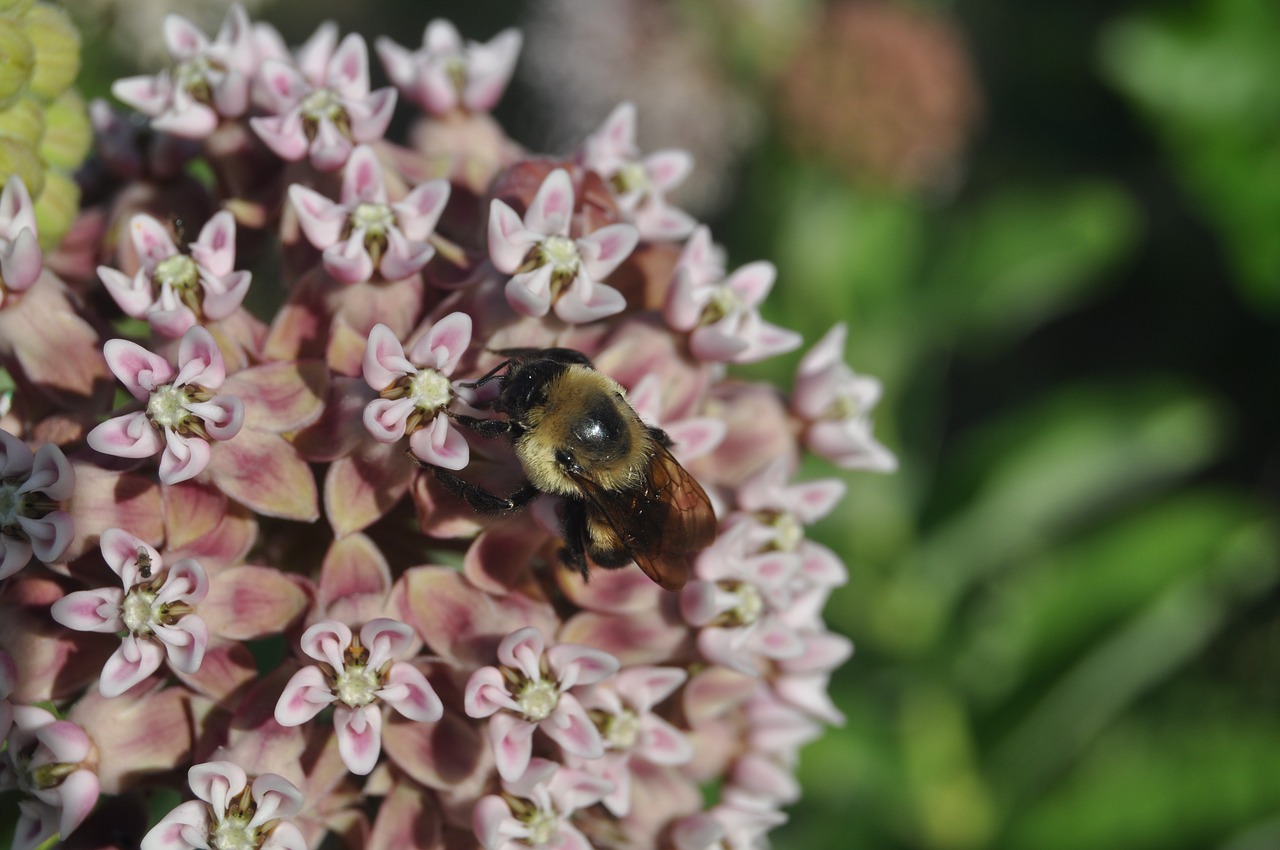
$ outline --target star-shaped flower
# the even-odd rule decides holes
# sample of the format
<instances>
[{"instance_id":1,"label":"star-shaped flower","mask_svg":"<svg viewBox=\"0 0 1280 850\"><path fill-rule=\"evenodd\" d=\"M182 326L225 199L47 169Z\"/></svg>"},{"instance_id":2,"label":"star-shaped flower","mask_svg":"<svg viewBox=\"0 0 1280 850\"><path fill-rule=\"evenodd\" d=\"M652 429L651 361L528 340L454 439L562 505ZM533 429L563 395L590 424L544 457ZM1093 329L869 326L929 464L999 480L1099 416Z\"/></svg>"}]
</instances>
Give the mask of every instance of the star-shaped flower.
<instances>
[{"instance_id":1,"label":"star-shaped flower","mask_svg":"<svg viewBox=\"0 0 1280 850\"><path fill-rule=\"evenodd\" d=\"M38 278L43 266L42 253L37 240L37 226L33 203L22 177L15 174L9 177L0 196L0 309L5 306L6 299L29 288Z\"/></svg>"},{"instance_id":2,"label":"star-shaped flower","mask_svg":"<svg viewBox=\"0 0 1280 850\"><path fill-rule=\"evenodd\" d=\"M8 578L28 563L33 555L47 564L57 561L70 544L74 535L74 520L58 505L73 494L75 487L75 471L57 445L45 444L33 453L25 443L4 431L0 431L0 579Z\"/></svg>"},{"instance_id":3,"label":"star-shaped flower","mask_svg":"<svg viewBox=\"0 0 1280 850\"><path fill-rule=\"evenodd\" d=\"M211 848L235 848L239 850L307 850L308 844L301 831L288 819L303 810L303 794L288 779L273 773L262 773L250 781L244 770L231 761L212 761L193 766L188 772L189 786L198 799L181 804L158 822L141 841L141 850L207 850Z\"/></svg>"},{"instance_id":4,"label":"star-shaped flower","mask_svg":"<svg viewBox=\"0 0 1280 850\"><path fill-rule=\"evenodd\" d=\"M487 112L497 103L510 80L523 40L516 29L503 30L487 43L463 42L455 27L447 20L437 19L430 22L424 30L421 49L411 52L390 39L378 38L376 48L390 79L405 96L431 114L442 115L461 109L471 112Z\"/></svg>"}]
</instances>

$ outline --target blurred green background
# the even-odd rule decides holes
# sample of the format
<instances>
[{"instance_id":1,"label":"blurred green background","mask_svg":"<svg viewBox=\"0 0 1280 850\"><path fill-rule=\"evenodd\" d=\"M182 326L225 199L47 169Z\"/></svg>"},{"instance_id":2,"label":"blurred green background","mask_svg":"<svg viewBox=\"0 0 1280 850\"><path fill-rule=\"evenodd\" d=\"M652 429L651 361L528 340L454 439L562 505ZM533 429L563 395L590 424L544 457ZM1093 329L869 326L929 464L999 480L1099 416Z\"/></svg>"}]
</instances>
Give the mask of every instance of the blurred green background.
<instances>
[{"instance_id":1,"label":"blurred green background","mask_svg":"<svg viewBox=\"0 0 1280 850\"><path fill-rule=\"evenodd\" d=\"M780 267L770 318L816 339L838 317L850 323L849 364L884 381L876 432L902 459L896 476L846 473L851 495L813 534L846 555L853 580L832 597L827 619L859 648L831 685L847 723L804 752L800 772L806 794L774 838L778 850L838 848L1213 848L1251 850L1280 847L1280 656L1276 510L1280 481L1277 351L1280 305L1280 5L1273 0L836 3L796 0L541 0L537 2L273 2L251 6L298 44L322 18L415 47L428 18L446 16L476 40L518 24L527 36L516 84L497 113L514 137L536 150L567 150L622 98L639 102L642 146L693 148L700 166L683 202L710 223L732 266L767 257ZM137 0L76 0L86 31L85 89L101 93L110 77L161 66L137 46L159 42L157 21L131 35L140 17L179 5ZM216 27L219 4L188 2L188 12ZM799 353L762 371L788 385ZM833 474L815 462L806 476Z\"/></svg>"}]
</instances>

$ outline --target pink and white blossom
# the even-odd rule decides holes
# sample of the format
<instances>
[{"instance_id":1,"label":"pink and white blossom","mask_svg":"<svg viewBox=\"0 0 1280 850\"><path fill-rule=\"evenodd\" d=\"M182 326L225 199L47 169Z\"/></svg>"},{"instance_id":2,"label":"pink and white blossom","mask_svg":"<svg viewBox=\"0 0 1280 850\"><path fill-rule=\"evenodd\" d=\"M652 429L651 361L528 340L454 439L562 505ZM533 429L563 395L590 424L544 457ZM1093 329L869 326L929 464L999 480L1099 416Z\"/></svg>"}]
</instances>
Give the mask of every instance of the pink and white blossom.
<instances>
[{"instance_id":1,"label":"pink and white blossom","mask_svg":"<svg viewBox=\"0 0 1280 850\"><path fill-rule=\"evenodd\" d=\"M872 432L871 413L881 397L881 384L876 378L856 374L843 360L848 325L839 322L804 357L799 364L791 405L793 410L807 425L804 437L807 446L817 454L830 460L842 468L889 472L896 470L897 460L893 453L876 440Z\"/></svg>"},{"instance_id":2,"label":"pink and white blossom","mask_svg":"<svg viewBox=\"0 0 1280 850\"><path fill-rule=\"evenodd\" d=\"M53 444L44 444L33 453L27 444L0 429L0 581L13 575L34 557L46 563L58 562L74 538L74 523L71 515L60 507L74 493L76 478L74 469L61 450Z\"/></svg>"},{"instance_id":3,"label":"pink and white blossom","mask_svg":"<svg viewBox=\"0 0 1280 850\"><path fill-rule=\"evenodd\" d=\"M388 38L378 38L375 45L390 79L405 97L432 115L443 115L461 109L471 112L488 112L500 99L511 77L522 43L522 37L516 29L503 30L487 43L463 40L451 22L436 18L427 24L422 37L422 47L411 52Z\"/></svg>"},{"instance_id":4,"label":"pink and white blossom","mask_svg":"<svg viewBox=\"0 0 1280 850\"><path fill-rule=\"evenodd\" d=\"M333 719L343 764L354 774L364 775L372 771L380 754L383 718L382 703L390 706L408 719L423 722L435 722L443 716L443 705L424 675L409 662L393 660L407 651L415 640L412 628L391 618L378 618L363 625L357 638L346 625L329 619L309 627L300 639L303 652L321 663L305 667L293 675L276 704L275 718L282 726L297 726L310 720L329 705L335 706Z\"/></svg>"},{"instance_id":5,"label":"pink and white blossom","mask_svg":"<svg viewBox=\"0 0 1280 850\"><path fill-rule=\"evenodd\" d=\"M299 64L280 58L268 58L261 64L261 88L270 115L250 118L250 124L261 140L281 158L292 161L308 158L313 166L322 171L335 171L346 163L355 146L382 138L394 112L397 92L390 86L370 92L367 47L362 35L351 33L334 47L331 29L322 28L299 59Z\"/></svg>"},{"instance_id":6,"label":"pink and white blossom","mask_svg":"<svg viewBox=\"0 0 1280 850\"><path fill-rule=\"evenodd\" d=\"M558 850L590 850L594 846L571 821L574 813L603 799L612 787L608 780L540 758L531 760L519 779L503 781L504 794L487 796L476 802L472 817L474 832L484 850L542 850L549 847Z\"/></svg>"},{"instance_id":7,"label":"pink and white blossom","mask_svg":"<svg viewBox=\"0 0 1280 850\"><path fill-rule=\"evenodd\" d=\"M208 643L208 626L195 611L209 591L209 580L202 565L193 558L184 558L167 567L156 549L123 529L113 528L101 532L101 550L106 563L120 579L122 587L70 592L52 605L51 616L67 628L122 636L121 643L104 666L99 679L99 691L106 697L118 696L153 674L166 659L174 669L190 674L200 669Z\"/></svg>"},{"instance_id":8,"label":"pink and white blossom","mask_svg":"<svg viewBox=\"0 0 1280 850\"><path fill-rule=\"evenodd\" d=\"M112 86L112 93L123 102L150 117L153 128L178 136L197 139L209 136L217 127L221 119L240 117L249 106L250 84L258 64L248 16L238 3L229 9L217 36L213 40L187 19L175 14L166 17L164 25L165 45L174 62L173 67L155 76L139 76L118 80Z\"/></svg>"},{"instance_id":9,"label":"pink and white blossom","mask_svg":"<svg viewBox=\"0 0 1280 850\"><path fill-rule=\"evenodd\" d=\"M207 850L211 848L235 848L239 850L307 850L308 843L300 829L289 820L302 810L305 798L295 785L283 777L273 773L261 773L250 782L243 768L231 761L211 761L193 766L188 772L188 783L197 799L182 804L163 817L146 835L141 842L141 850Z\"/></svg>"},{"instance_id":10,"label":"pink and white blossom","mask_svg":"<svg viewBox=\"0 0 1280 850\"><path fill-rule=\"evenodd\" d=\"M102 349L111 370L136 399L147 404L144 410L120 415L96 426L86 437L90 447L105 454L129 458L143 458L161 454L159 473L161 481L170 485L198 476L210 462L211 442L232 439L243 426L244 408L239 398L212 393L223 384L226 372L222 353L209 331L197 325L185 333L179 342L176 368L165 359L132 342L120 339L109 340Z\"/></svg>"},{"instance_id":11,"label":"pink and white blossom","mask_svg":"<svg viewBox=\"0 0 1280 850\"><path fill-rule=\"evenodd\" d=\"M56 834L65 841L86 818L97 802L101 784L95 771L93 742L81 727L69 720L59 720L44 708L20 705L13 707L13 721L0 756L0 791L18 790L24 793L17 803L17 822L10 850L34 850Z\"/></svg>"},{"instance_id":12,"label":"pink and white blossom","mask_svg":"<svg viewBox=\"0 0 1280 850\"><path fill-rule=\"evenodd\" d=\"M599 128L584 140L580 155L583 166L601 175L607 181L621 210L636 226L642 239L648 241L676 241L687 237L698 223L691 215L667 203L667 194L681 184L692 170L693 158L689 151L667 148L642 157L636 141L636 110L633 103L625 102L618 105Z\"/></svg>"},{"instance_id":13,"label":"pink and white blossom","mask_svg":"<svg viewBox=\"0 0 1280 850\"><path fill-rule=\"evenodd\" d=\"M758 261L742 267L725 277L717 275L718 258L706 227L699 227L686 246L676 267L664 308L664 314L669 325L677 331L688 332L690 349L700 361L748 363L796 350L803 342L799 334L764 321L758 310L774 284L777 269L768 261Z\"/></svg>"},{"instance_id":14,"label":"pink and white blossom","mask_svg":"<svg viewBox=\"0 0 1280 850\"><path fill-rule=\"evenodd\" d=\"M436 253L428 241L448 200L450 189L448 180L440 179L418 185L400 201L389 202L384 183L382 166L371 148L361 145L351 153L344 172L340 203L335 203L314 190L296 184L290 187L289 197L307 239L322 252L325 267L334 278L345 283L368 281L377 273L387 280L401 280L417 273Z\"/></svg>"},{"instance_id":15,"label":"pink and white blossom","mask_svg":"<svg viewBox=\"0 0 1280 850\"><path fill-rule=\"evenodd\" d=\"M696 561L694 579L681 591L680 608L687 622L700 629L697 640L700 652L708 659L748 675L758 675L757 656L775 659L795 657L803 652L804 646L795 623L785 616L795 600L791 584L799 567L799 557L793 553L781 551L754 552L747 525L733 523Z\"/></svg>"},{"instance_id":16,"label":"pink and white blossom","mask_svg":"<svg viewBox=\"0 0 1280 850\"><path fill-rule=\"evenodd\" d=\"M581 238L570 238L575 199L571 178L565 169L556 169L546 177L522 218L502 200L491 201L488 229L489 255L495 269L514 276L506 283L504 292L511 307L525 316L543 317L553 308L558 318L571 323L590 322L622 311L627 304L621 292L600 282L630 255L640 238L635 226L623 223L605 226Z\"/></svg>"},{"instance_id":17,"label":"pink and white blossom","mask_svg":"<svg viewBox=\"0 0 1280 850\"><path fill-rule=\"evenodd\" d=\"M0 196L0 308L5 307L7 300L31 287L38 278L43 267L43 257L38 241L38 232L33 203L24 181L18 174L12 174L7 180Z\"/></svg>"},{"instance_id":18,"label":"pink and white blossom","mask_svg":"<svg viewBox=\"0 0 1280 850\"><path fill-rule=\"evenodd\" d=\"M465 436L451 421L445 410L457 393L449 378L471 342L472 320L466 313L456 312L444 317L429 328L406 354L401 343L387 326L378 323L370 333L363 361L363 373L366 383L380 394L365 407L363 418L366 429L379 443L395 443L408 433L411 453L424 463L453 470L463 469L469 462L470 450Z\"/></svg>"},{"instance_id":19,"label":"pink and white blossom","mask_svg":"<svg viewBox=\"0 0 1280 850\"><path fill-rule=\"evenodd\" d=\"M530 764L533 731L540 728L568 754L593 760L604 755L604 742L579 700L569 691L577 686L593 685L613 675L620 666L611 654L581 645L562 644L548 648L541 632L535 627L525 627L507 635L498 646L497 655L500 666L487 666L473 672L465 689L465 712L472 718L489 718L488 733L499 775L507 782L519 778Z\"/></svg>"},{"instance_id":20,"label":"pink and white blossom","mask_svg":"<svg viewBox=\"0 0 1280 850\"><path fill-rule=\"evenodd\" d=\"M220 211L208 221L187 253L179 252L165 226L147 214L136 214L129 223L129 235L139 262L139 270L131 277L108 266L98 266L98 272L107 290L126 314L136 319L146 319L157 333L165 337L177 338L200 322L227 318L242 304L251 281L250 271L235 271L236 235L235 219L228 211Z\"/></svg>"},{"instance_id":21,"label":"pink and white blossom","mask_svg":"<svg viewBox=\"0 0 1280 850\"><path fill-rule=\"evenodd\" d=\"M576 766L610 781L614 788L600 801L613 814L622 818L629 813L631 806L631 760L635 758L659 765L677 765L687 763L693 756L692 744L684 734L654 712L654 708L674 693L687 679L687 671L677 668L642 666L623 669L612 679L593 686L584 693L581 701L600 731L605 748L605 754L598 760L581 760Z\"/></svg>"}]
</instances>

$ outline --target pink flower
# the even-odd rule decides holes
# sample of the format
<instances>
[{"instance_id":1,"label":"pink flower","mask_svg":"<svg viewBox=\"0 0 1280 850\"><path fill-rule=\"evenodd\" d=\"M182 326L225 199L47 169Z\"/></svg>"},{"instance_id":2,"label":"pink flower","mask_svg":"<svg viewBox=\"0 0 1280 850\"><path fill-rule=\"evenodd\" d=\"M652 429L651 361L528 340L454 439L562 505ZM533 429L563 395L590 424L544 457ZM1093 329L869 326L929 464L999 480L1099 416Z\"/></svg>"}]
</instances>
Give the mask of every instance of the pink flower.
<instances>
[{"instance_id":1,"label":"pink flower","mask_svg":"<svg viewBox=\"0 0 1280 850\"><path fill-rule=\"evenodd\" d=\"M139 319L147 319L155 331L165 337L176 338L204 319L217 320L227 318L241 305L252 279L249 271L235 271L235 219L229 212L223 211L214 215L202 229L189 254L180 253L160 221L146 214L135 215L130 222L129 230L134 249L142 264L133 277L106 266L98 266L98 272L107 290L127 315Z\"/></svg>"},{"instance_id":2,"label":"pink flower","mask_svg":"<svg viewBox=\"0 0 1280 850\"><path fill-rule=\"evenodd\" d=\"M103 668L98 685L103 696L119 696L155 672L166 657L173 668L189 674L199 670L208 644L208 629L203 619L193 612L209 591L209 583L203 567L194 558L185 558L166 568L157 550L123 529L111 528L101 534L101 548L104 559L121 580L122 589L112 588L71 592L56 602L51 609L52 618L71 629L123 635L122 642Z\"/></svg>"},{"instance_id":3,"label":"pink flower","mask_svg":"<svg viewBox=\"0 0 1280 850\"><path fill-rule=\"evenodd\" d=\"M421 49L411 52L390 39L378 38L376 48L390 79L405 96L431 114L443 115L461 108L471 112L487 112L498 102L510 79L522 44L521 34L513 29L504 30L485 44L469 41L464 43L454 26L446 20L437 19L431 21L424 30Z\"/></svg>"},{"instance_id":4,"label":"pink flower","mask_svg":"<svg viewBox=\"0 0 1280 850\"><path fill-rule=\"evenodd\" d=\"M486 796L477 802L473 811L473 826L476 836L485 850L509 850L553 848L557 850L591 850L593 844L570 822L574 813L601 800L611 787L608 781L586 772L566 767L544 759L533 759L517 780L503 780L505 794Z\"/></svg>"},{"instance_id":5,"label":"pink flower","mask_svg":"<svg viewBox=\"0 0 1280 850\"><path fill-rule=\"evenodd\" d=\"M693 746L683 733L653 712L654 707L666 699L687 680L687 674L683 669L642 666L621 670L614 679L594 686L583 695L582 702L600 731L606 751L601 759L581 762L580 767L612 782L613 788L602 800L603 805L616 816L625 817L631 809L631 758L637 758L654 764L675 765L688 762L693 756Z\"/></svg>"},{"instance_id":6,"label":"pink flower","mask_svg":"<svg viewBox=\"0 0 1280 850\"><path fill-rule=\"evenodd\" d=\"M530 764L533 731L540 728L569 754L585 758L599 758L604 752L603 740L579 701L567 691L576 686L596 684L619 670L617 660L606 652L572 644L563 644L546 649L541 631L529 626L509 634L500 643L497 654L501 667L488 666L475 671L466 683L465 710L469 717L489 719L488 731L499 775L507 782L519 778Z\"/></svg>"},{"instance_id":7,"label":"pink flower","mask_svg":"<svg viewBox=\"0 0 1280 850\"><path fill-rule=\"evenodd\" d=\"M128 105L151 117L154 129L188 138L204 138L212 133L222 118L236 118L248 108L250 81L256 70L257 58L252 40L249 20L243 8L237 4L230 8L216 38L212 41L188 20L178 15L170 15L165 18L164 37L166 46L175 63L174 67L155 76L138 76L116 81L112 87L113 94Z\"/></svg>"},{"instance_id":8,"label":"pink flower","mask_svg":"<svg viewBox=\"0 0 1280 850\"><path fill-rule=\"evenodd\" d=\"M897 469L897 458L873 437L870 415L881 395L881 383L874 378L855 374L844 362L843 356L848 326L839 322L802 359L797 371L795 389L791 403L792 410L806 423L805 442L811 450L844 468L891 472Z\"/></svg>"},{"instance_id":9,"label":"pink flower","mask_svg":"<svg viewBox=\"0 0 1280 850\"><path fill-rule=\"evenodd\" d=\"M381 748L382 712L379 702L388 704L408 719L431 723L443 717L443 705L424 675L410 663L391 660L407 651L415 639L412 628L396 620L381 617L364 624L357 639L346 625L329 619L309 627L301 638L302 651L322 664L308 666L296 672L285 687L275 708L276 721L286 727L305 723L330 704L335 704L334 723L342 760L352 773L367 775L376 764Z\"/></svg>"},{"instance_id":10,"label":"pink flower","mask_svg":"<svg viewBox=\"0 0 1280 850\"><path fill-rule=\"evenodd\" d=\"M74 537L74 524L70 515L59 507L59 503L69 499L74 492L76 479L74 469L57 446L47 443L33 453L25 443L4 431L0 431L0 580L7 578L26 565L33 556L46 563L56 562L66 550Z\"/></svg>"},{"instance_id":11,"label":"pink flower","mask_svg":"<svg viewBox=\"0 0 1280 850\"><path fill-rule=\"evenodd\" d=\"M0 196L0 308L4 307L7 297L27 290L38 278L43 266L43 260L37 237L37 226L33 203L22 178L15 174L9 177Z\"/></svg>"},{"instance_id":12,"label":"pink flower","mask_svg":"<svg viewBox=\"0 0 1280 850\"><path fill-rule=\"evenodd\" d=\"M625 102L616 107L601 126L584 141L580 156L583 166L596 172L606 179L622 211L636 226L642 239L648 241L675 241L687 237L697 224L693 217L667 203L666 194L683 182L693 167L693 156L686 151L677 149L660 150L642 158L635 140L636 110L633 103Z\"/></svg>"},{"instance_id":13,"label":"pink flower","mask_svg":"<svg viewBox=\"0 0 1280 850\"><path fill-rule=\"evenodd\" d=\"M400 342L389 328L379 323L371 330L363 362L364 381L380 395L365 407L363 419L366 428L378 442L393 443L409 433L411 453L425 463L454 470L467 466L470 454L466 438L444 412L456 394L449 378L471 342L472 323L469 314L459 312L449 314L431 326L406 355Z\"/></svg>"},{"instance_id":14,"label":"pink flower","mask_svg":"<svg viewBox=\"0 0 1280 850\"><path fill-rule=\"evenodd\" d=\"M145 410L118 416L96 426L87 436L88 445L97 451L119 457L142 458L161 453L160 480L168 485L193 478L205 469L210 460L210 441L230 440L242 429L244 411L241 401L233 396L212 395L226 377L223 356L210 333L199 325L188 329L179 343L177 369L165 359L128 340L108 340L103 352L113 373L137 400L146 402Z\"/></svg>"},{"instance_id":15,"label":"pink flower","mask_svg":"<svg viewBox=\"0 0 1280 850\"><path fill-rule=\"evenodd\" d=\"M339 281L350 283L371 280L377 271L386 280L401 280L418 272L434 255L435 249L426 241L431 235L449 197L449 183L442 179L420 184L399 202L388 203L381 165L372 149L362 144L351 153L344 174L340 203L335 203L312 189L296 184L290 187L289 196L304 232L312 245L322 250L325 268Z\"/></svg>"},{"instance_id":16,"label":"pink flower","mask_svg":"<svg viewBox=\"0 0 1280 850\"><path fill-rule=\"evenodd\" d=\"M675 330L690 332L689 343L693 354L703 361L749 363L794 350L803 342L800 335L764 321L757 310L774 284L777 269L765 260L749 264L724 277L711 244L709 230L699 226L686 246L677 265L664 310L668 324Z\"/></svg>"},{"instance_id":17,"label":"pink flower","mask_svg":"<svg viewBox=\"0 0 1280 850\"><path fill-rule=\"evenodd\" d=\"M684 617L691 625L702 628L698 636L698 649L707 659L749 675L758 675L755 656L779 659L794 657L803 652L804 646L795 624L784 616L794 601L790 585L799 566L799 556L781 551L754 553L747 525L734 523L696 560L696 580L690 581L682 591L680 605Z\"/></svg>"},{"instance_id":18,"label":"pink flower","mask_svg":"<svg viewBox=\"0 0 1280 850\"><path fill-rule=\"evenodd\" d=\"M47 710L32 706L14 706L13 724L0 757L0 790L20 789L26 796L19 801L17 823L10 850L34 850L57 833L64 842L86 818L98 800L100 785L92 763L94 748L93 743L83 729L73 722L57 719Z\"/></svg>"},{"instance_id":19,"label":"pink flower","mask_svg":"<svg viewBox=\"0 0 1280 850\"><path fill-rule=\"evenodd\" d=\"M299 829L287 819L301 812L304 802L302 793L289 781L275 773L264 773L254 778L251 785L244 770L231 761L212 761L193 766L188 772L189 787L198 799L181 804L158 822L141 841L141 850L206 850L211 847L244 850L307 850L308 843Z\"/></svg>"},{"instance_id":20,"label":"pink flower","mask_svg":"<svg viewBox=\"0 0 1280 850\"><path fill-rule=\"evenodd\" d=\"M569 323L586 323L622 311L627 304L621 292L600 282L631 254L640 237L635 227L626 223L605 226L580 239L569 238L575 200L569 172L557 168L545 178L523 218L500 199L491 202L488 230L490 260L499 271L514 276L506 283L505 294L512 308L526 316L544 317L554 304L556 316Z\"/></svg>"},{"instance_id":21,"label":"pink flower","mask_svg":"<svg viewBox=\"0 0 1280 850\"><path fill-rule=\"evenodd\" d=\"M367 46L362 36L354 33L347 35L335 50L323 27L297 65L284 59L268 58L262 63L261 81L271 116L250 118L250 125L266 145L284 160L297 161L309 156L312 165L322 171L334 171L346 163L355 145L375 141L383 136L392 117L396 100L396 91L389 87L370 92Z\"/></svg>"}]
</instances>

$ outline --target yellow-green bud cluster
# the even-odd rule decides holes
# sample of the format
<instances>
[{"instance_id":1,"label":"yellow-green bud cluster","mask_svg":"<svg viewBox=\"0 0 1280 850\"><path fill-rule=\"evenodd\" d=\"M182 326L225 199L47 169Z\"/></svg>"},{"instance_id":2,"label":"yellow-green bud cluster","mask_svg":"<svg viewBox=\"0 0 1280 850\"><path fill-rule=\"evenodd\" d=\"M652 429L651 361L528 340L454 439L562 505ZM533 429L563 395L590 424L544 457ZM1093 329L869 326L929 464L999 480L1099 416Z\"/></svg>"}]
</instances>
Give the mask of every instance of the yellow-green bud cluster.
<instances>
[{"instance_id":1,"label":"yellow-green bud cluster","mask_svg":"<svg viewBox=\"0 0 1280 850\"><path fill-rule=\"evenodd\" d=\"M21 175L34 202L41 245L47 250L55 246L72 225L80 196L71 174L88 153L92 140L92 130L83 100L72 86L79 71L81 42L77 29L59 5L31 0L0 0L0 186L13 174Z\"/></svg>"}]
</instances>

